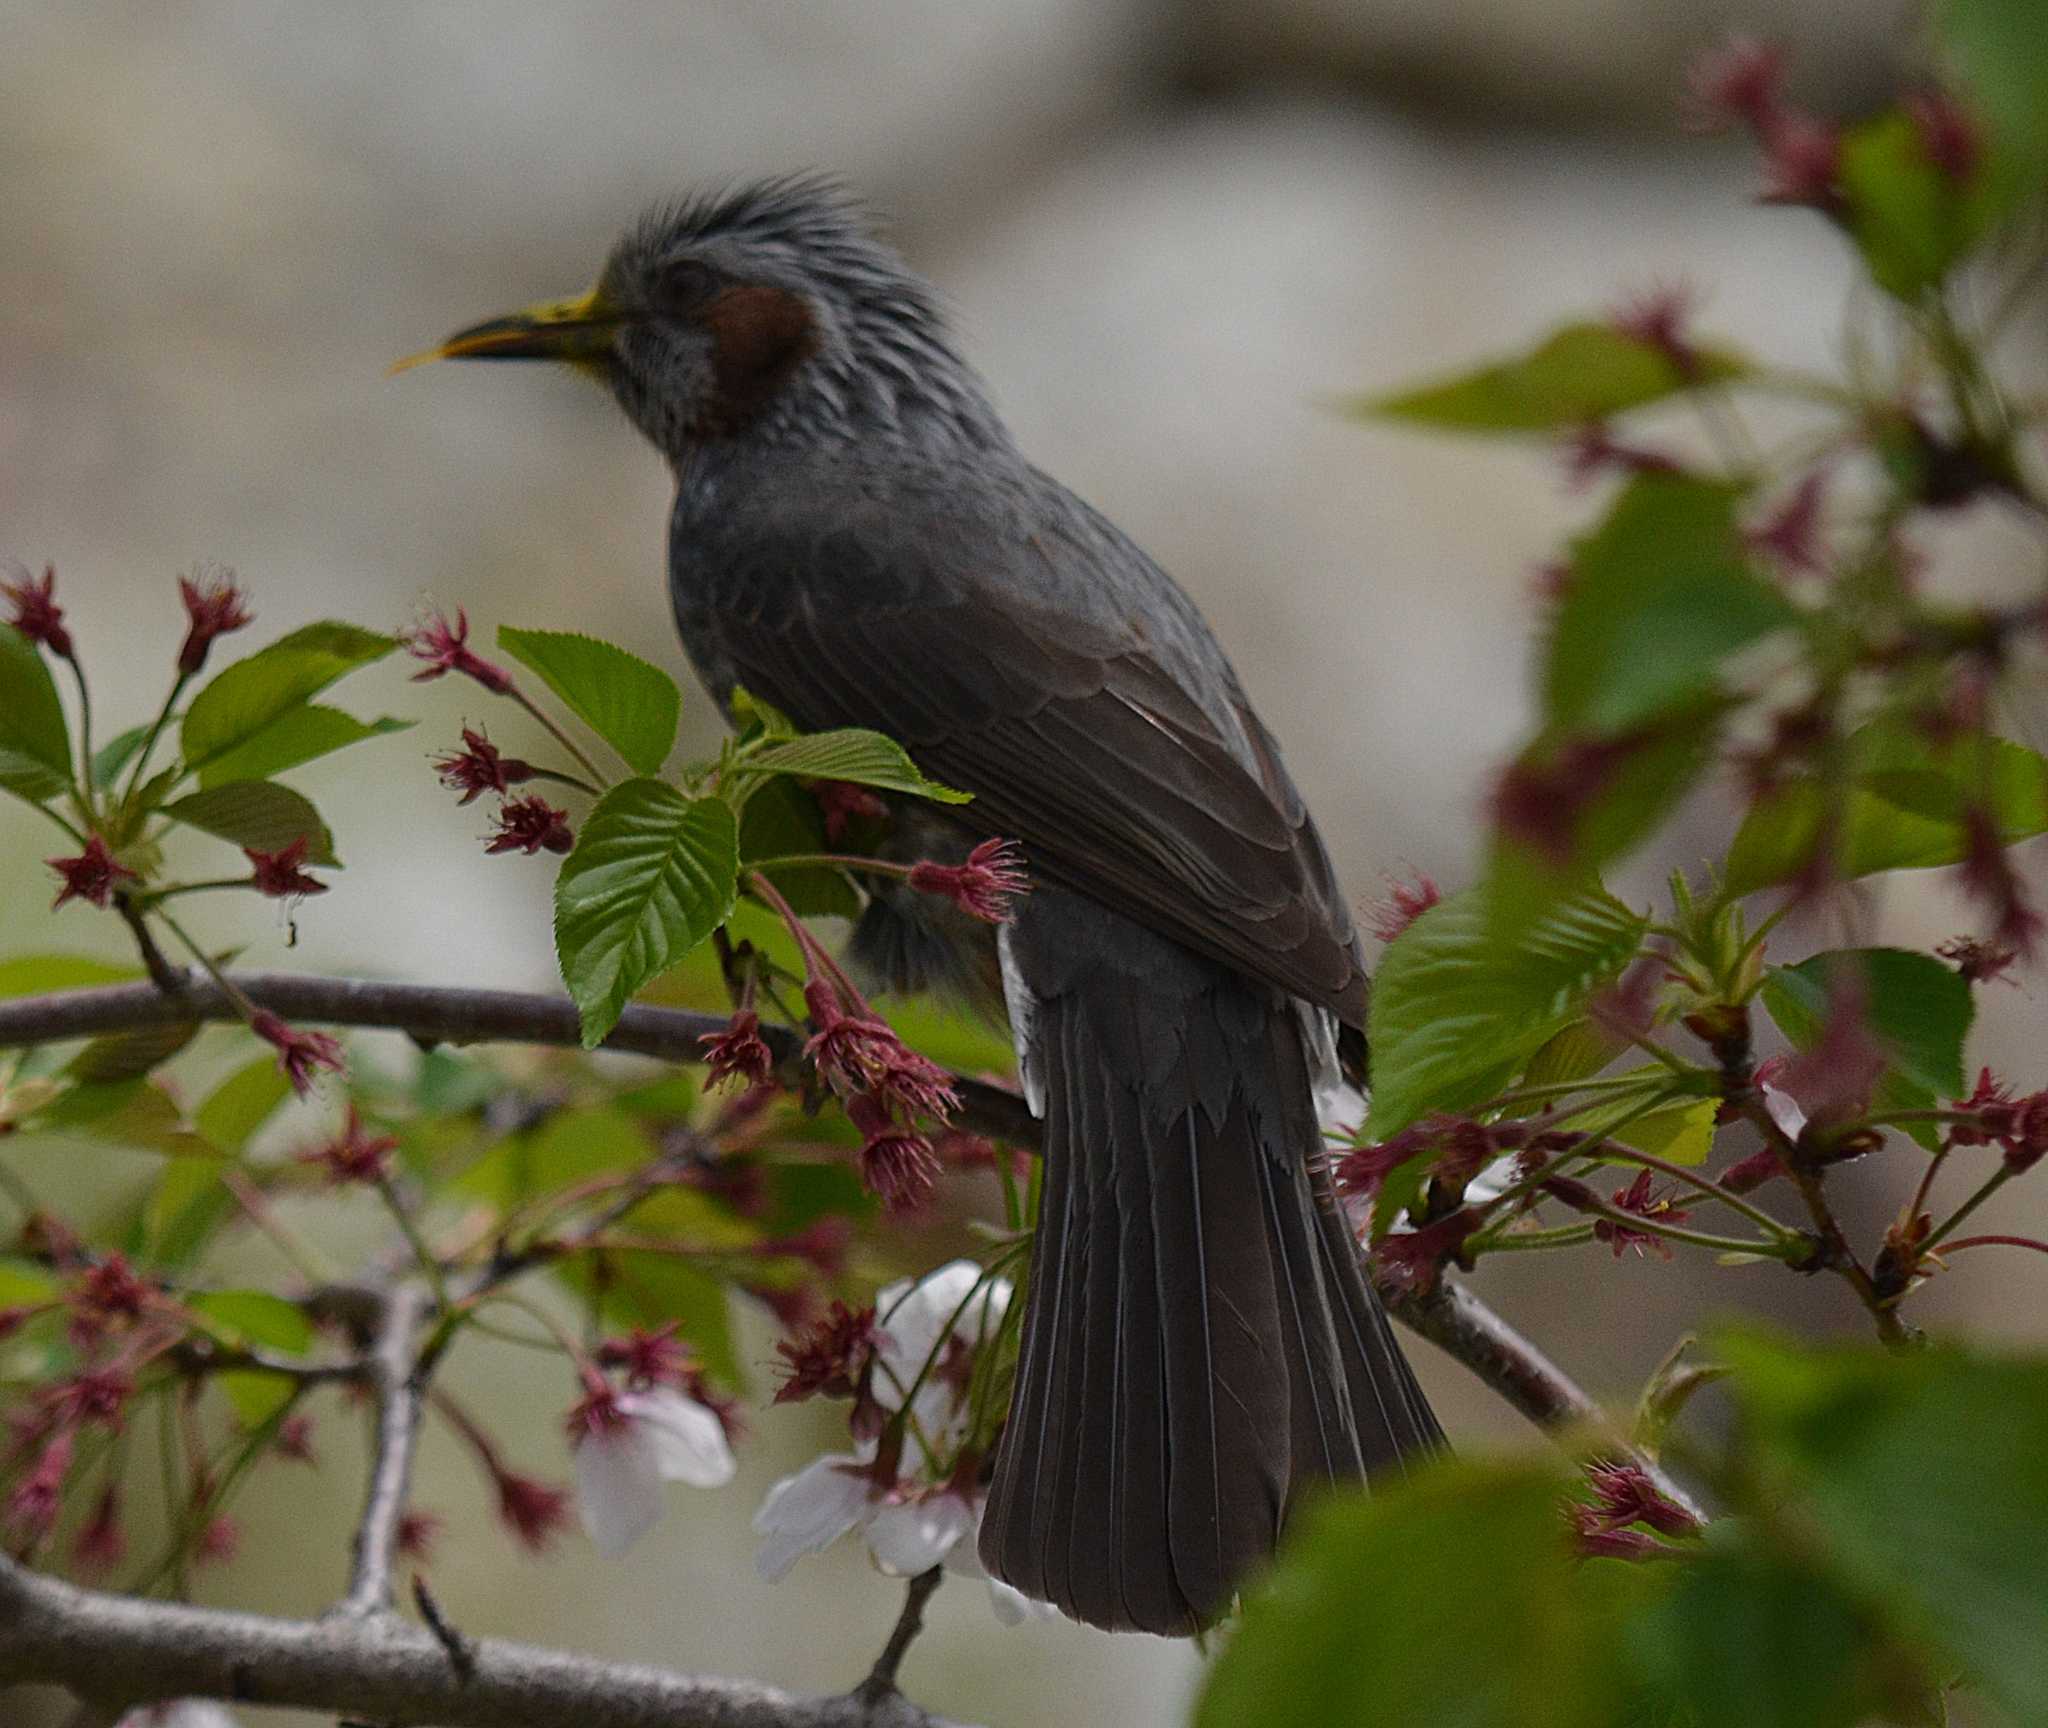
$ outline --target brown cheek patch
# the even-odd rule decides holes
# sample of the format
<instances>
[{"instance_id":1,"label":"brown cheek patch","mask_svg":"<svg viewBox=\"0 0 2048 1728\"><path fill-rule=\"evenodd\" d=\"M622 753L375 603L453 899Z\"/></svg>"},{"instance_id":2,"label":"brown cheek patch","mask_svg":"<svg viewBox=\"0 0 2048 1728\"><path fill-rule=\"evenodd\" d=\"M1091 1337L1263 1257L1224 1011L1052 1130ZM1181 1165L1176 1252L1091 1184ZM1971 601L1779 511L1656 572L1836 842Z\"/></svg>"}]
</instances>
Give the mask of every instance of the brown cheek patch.
<instances>
[{"instance_id":1,"label":"brown cheek patch","mask_svg":"<svg viewBox=\"0 0 2048 1728\"><path fill-rule=\"evenodd\" d=\"M697 317L700 324L713 338L713 395L697 428L702 436L728 436L739 430L763 411L800 363L815 351L817 336L811 312L801 297L776 287L756 284L729 288L708 303Z\"/></svg>"}]
</instances>

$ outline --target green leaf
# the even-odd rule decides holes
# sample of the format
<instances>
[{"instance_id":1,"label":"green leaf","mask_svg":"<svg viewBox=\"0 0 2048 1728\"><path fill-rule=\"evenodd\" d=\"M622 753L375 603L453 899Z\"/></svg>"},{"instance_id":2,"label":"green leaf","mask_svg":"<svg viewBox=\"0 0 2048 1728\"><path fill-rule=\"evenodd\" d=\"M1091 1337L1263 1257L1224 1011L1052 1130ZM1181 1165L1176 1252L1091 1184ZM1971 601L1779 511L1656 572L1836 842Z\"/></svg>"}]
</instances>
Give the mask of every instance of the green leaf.
<instances>
[{"instance_id":1,"label":"green leaf","mask_svg":"<svg viewBox=\"0 0 2048 1728\"><path fill-rule=\"evenodd\" d=\"M131 727L119 734L95 752L92 766L94 786L110 788L139 751L151 730L148 724Z\"/></svg>"},{"instance_id":2,"label":"green leaf","mask_svg":"<svg viewBox=\"0 0 2048 1728\"><path fill-rule=\"evenodd\" d=\"M1620 1621L1616 1601L1664 1587L1643 1568L1585 1567L1567 1553L1559 1475L1542 1467L1457 1464L1381 1494L1332 1496L1310 1503L1287 1543L1273 1578L1247 1602L1241 1623L1216 1660L1194 1718L1196 1728L1329 1728L1333 1724L1372 1724L1376 1728L1603 1728L1620 1720L1623 1681L1608 1649Z\"/></svg>"},{"instance_id":3,"label":"green leaf","mask_svg":"<svg viewBox=\"0 0 2048 1728\"><path fill-rule=\"evenodd\" d=\"M186 1126L176 1104L161 1089L141 1078L103 1083L81 1083L70 1088L33 1119L34 1129L178 1156L211 1156L212 1148Z\"/></svg>"},{"instance_id":4,"label":"green leaf","mask_svg":"<svg viewBox=\"0 0 2048 1728\"><path fill-rule=\"evenodd\" d=\"M1561 728L1619 734L1677 708L1693 706L1715 693L1720 665L1733 651L1796 620L1798 614L1777 588L1753 572L1744 553L1735 515L1740 492L1734 487L1682 476L1644 474L1625 487L1600 525L1573 547L1571 578L1557 610L1546 651L1544 704L1547 721Z\"/></svg>"},{"instance_id":5,"label":"green leaf","mask_svg":"<svg viewBox=\"0 0 2048 1728\"><path fill-rule=\"evenodd\" d=\"M628 1112L612 1106L554 1112L535 1130L506 1137L451 1184L452 1192L484 1198L505 1211L537 1196L558 1192L590 1178L640 1166L652 1158L655 1148L646 1129Z\"/></svg>"},{"instance_id":6,"label":"green leaf","mask_svg":"<svg viewBox=\"0 0 2048 1728\"><path fill-rule=\"evenodd\" d=\"M337 621L310 624L223 669L193 698L181 726L181 752L187 767L203 771L215 759L248 743L284 715L353 670L384 657L397 646L397 639Z\"/></svg>"},{"instance_id":7,"label":"green leaf","mask_svg":"<svg viewBox=\"0 0 2048 1728\"><path fill-rule=\"evenodd\" d=\"M638 778L611 788L590 813L558 877L555 895L555 935L562 974L580 1011L585 1047L595 1047L612 1028L630 995L706 938L728 915L735 899L738 865L736 825L730 807L717 798L690 799L659 781Z\"/></svg>"},{"instance_id":8,"label":"green leaf","mask_svg":"<svg viewBox=\"0 0 2048 1728\"><path fill-rule=\"evenodd\" d=\"M1917 1095L1916 1103L1961 1096L1968 1090L1963 1053L1975 1010L1971 986L1955 971L1927 954L1888 948L1825 951L1793 966L1771 968L1764 987L1764 1003L1781 1030L1801 1048L1810 1048L1820 1037L1838 968L1855 968L1860 975L1865 1011L1872 1029L1888 1050L1893 1068Z\"/></svg>"},{"instance_id":9,"label":"green leaf","mask_svg":"<svg viewBox=\"0 0 2048 1728\"><path fill-rule=\"evenodd\" d=\"M29 1261L8 1257L0 1257L0 1309L34 1306L53 1300L58 1290L58 1279L46 1268Z\"/></svg>"},{"instance_id":10,"label":"green leaf","mask_svg":"<svg viewBox=\"0 0 2048 1728\"><path fill-rule=\"evenodd\" d=\"M1802 1542L1831 1573L1886 1609L1891 1619L1934 1638L1969 1670L1977 1687L2023 1722L2048 1721L2048 1368L2048 1361L1983 1358L1938 1345L1908 1353L1804 1348L1751 1333L1722 1339L1717 1352L1737 1368L1733 1383L1749 1455L1777 1492L1797 1495Z\"/></svg>"},{"instance_id":11,"label":"green leaf","mask_svg":"<svg viewBox=\"0 0 2048 1728\"><path fill-rule=\"evenodd\" d=\"M208 1321L210 1330L224 1342L234 1346L261 1346L300 1356L311 1348L316 1336L312 1322L297 1304L262 1290L210 1291L188 1297L185 1304Z\"/></svg>"},{"instance_id":12,"label":"green leaf","mask_svg":"<svg viewBox=\"0 0 2048 1728\"><path fill-rule=\"evenodd\" d=\"M619 752L640 775L657 775L673 747L680 715L680 690L666 672L607 642L576 633L524 630L501 625L496 639L502 649L540 676L566 705Z\"/></svg>"},{"instance_id":13,"label":"green leaf","mask_svg":"<svg viewBox=\"0 0 2048 1728\"><path fill-rule=\"evenodd\" d=\"M1558 329L1531 352L1422 388L1354 401L1353 412L1461 431L1514 433L1566 430L1665 398L1703 383L1718 384L1742 378L1753 369L1748 359L1720 347L1699 349L1699 365L1690 376L1659 349L1605 324L1581 321Z\"/></svg>"},{"instance_id":14,"label":"green leaf","mask_svg":"<svg viewBox=\"0 0 2048 1728\"><path fill-rule=\"evenodd\" d=\"M925 778L899 744L881 734L856 727L808 734L768 745L743 757L736 767L747 774L786 774L808 779L836 781L908 793L945 804L965 804L972 796Z\"/></svg>"},{"instance_id":15,"label":"green leaf","mask_svg":"<svg viewBox=\"0 0 2048 1728\"><path fill-rule=\"evenodd\" d=\"M763 738L780 739L796 736L799 730L787 714L739 684L735 685L728 699L727 708L736 734L746 743Z\"/></svg>"},{"instance_id":16,"label":"green leaf","mask_svg":"<svg viewBox=\"0 0 2048 1728\"><path fill-rule=\"evenodd\" d=\"M1691 1166L1703 1163L1713 1148L1719 1104L1714 1098L1704 1098L1652 1112L1630 1123L1617 1126L1611 1137L1627 1146L1674 1163Z\"/></svg>"},{"instance_id":17,"label":"green leaf","mask_svg":"<svg viewBox=\"0 0 2048 1728\"><path fill-rule=\"evenodd\" d=\"M601 1281L593 1276L591 1255L578 1256L555 1269L557 1278L587 1299L595 1299L609 1323L652 1328L677 1321L680 1335L715 1379L736 1390L743 1389L746 1379L734 1341L727 1290L716 1277L676 1257L635 1251L606 1251L601 1257L605 1275Z\"/></svg>"},{"instance_id":18,"label":"green leaf","mask_svg":"<svg viewBox=\"0 0 2048 1728\"><path fill-rule=\"evenodd\" d=\"M221 1180L221 1159L217 1156L190 1156L169 1158L144 1201L140 1223L150 1263L169 1271L181 1270L194 1263L236 1207L232 1193Z\"/></svg>"},{"instance_id":19,"label":"green leaf","mask_svg":"<svg viewBox=\"0 0 2048 1728\"><path fill-rule=\"evenodd\" d=\"M1885 1701L1872 1682L1879 1651L1868 1617L1829 1576L1815 1568L1772 1556L1733 1551L1703 1553L1682 1567L1670 1596L1649 1606L1630 1627L1626 1652L1684 1721L1756 1728L1855 1728Z\"/></svg>"},{"instance_id":20,"label":"green leaf","mask_svg":"<svg viewBox=\"0 0 2048 1728\"><path fill-rule=\"evenodd\" d=\"M1533 920L1646 839L1713 765L1724 705L1717 701L1665 717L1618 738L1549 734L1525 748L1502 783L1519 785L1521 800L1536 805L1557 832L1537 837L1497 822L1492 834L1484 887L1496 929L1509 931Z\"/></svg>"},{"instance_id":21,"label":"green leaf","mask_svg":"<svg viewBox=\"0 0 2048 1728\"><path fill-rule=\"evenodd\" d=\"M1830 791L1814 779L1791 780L1754 801L1730 849L1725 874L1728 893L1739 895L1798 878L1808 869L1820 844L1831 840L1833 872L1845 881L1888 870L1949 866L1965 860L1970 844L1965 819L1971 808L1983 808L2006 845L2048 831L2048 759L2019 743L1980 735L1937 744L1902 725L1874 721L1849 739L1847 777L1837 822L1830 826Z\"/></svg>"},{"instance_id":22,"label":"green leaf","mask_svg":"<svg viewBox=\"0 0 2048 1728\"><path fill-rule=\"evenodd\" d=\"M1483 894L1469 890L1426 911L1389 946L1379 968L1369 1017L1374 1083L1369 1130L1382 1141L1430 1112L1465 1110L1488 1099L1557 1032L1576 1018L1593 993L1616 978L1638 951L1646 921L1597 886L1579 891L1524 928L1502 939L1491 930Z\"/></svg>"},{"instance_id":23,"label":"green leaf","mask_svg":"<svg viewBox=\"0 0 2048 1728\"><path fill-rule=\"evenodd\" d=\"M2037 174L2048 169L2048 32L2044 32L2038 0L1942 0L1935 10L1939 38L2001 142Z\"/></svg>"},{"instance_id":24,"label":"green leaf","mask_svg":"<svg viewBox=\"0 0 2048 1728\"><path fill-rule=\"evenodd\" d=\"M102 961L91 957L65 954L42 954L0 959L0 999L129 981L143 976L139 968Z\"/></svg>"},{"instance_id":25,"label":"green leaf","mask_svg":"<svg viewBox=\"0 0 2048 1728\"><path fill-rule=\"evenodd\" d=\"M791 779L779 778L762 783L744 804L739 825L739 852L743 864L772 857L822 853L831 850L826 839L822 812L815 800ZM771 873L776 888L800 917L855 918L861 910L861 898L843 871L836 870L784 868Z\"/></svg>"},{"instance_id":26,"label":"green leaf","mask_svg":"<svg viewBox=\"0 0 2048 1728\"><path fill-rule=\"evenodd\" d=\"M214 1381L229 1402L239 1428L248 1434L260 1432L287 1409L298 1396L298 1384L292 1377L258 1371L235 1370L214 1376Z\"/></svg>"},{"instance_id":27,"label":"green leaf","mask_svg":"<svg viewBox=\"0 0 2048 1728\"><path fill-rule=\"evenodd\" d=\"M1907 114L1892 110L1846 131L1841 146L1840 179L1847 202L1850 231L1877 285L1908 304L1917 304L1982 237L1997 211L1981 169L1963 186L1929 158L1919 129Z\"/></svg>"},{"instance_id":28,"label":"green leaf","mask_svg":"<svg viewBox=\"0 0 2048 1728\"><path fill-rule=\"evenodd\" d=\"M274 1058L267 1054L249 1060L213 1090L194 1114L194 1128L212 1146L225 1156L241 1157L253 1136L290 1094L290 1084Z\"/></svg>"},{"instance_id":29,"label":"green leaf","mask_svg":"<svg viewBox=\"0 0 2048 1728\"><path fill-rule=\"evenodd\" d=\"M288 709L243 743L211 759L198 773L202 790L233 781L262 780L359 742L409 729L415 722L388 717L366 722L332 706L310 703Z\"/></svg>"},{"instance_id":30,"label":"green leaf","mask_svg":"<svg viewBox=\"0 0 2048 1728\"><path fill-rule=\"evenodd\" d=\"M303 837L309 842L305 862L337 869L331 834L311 802L295 790L270 780L235 780L186 795L162 807L164 816L249 850L272 852L284 849Z\"/></svg>"},{"instance_id":31,"label":"green leaf","mask_svg":"<svg viewBox=\"0 0 2048 1728\"><path fill-rule=\"evenodd\" d=\"M70 783L71 757L68 727L50 668L34 645L14 629L0 625L0 787L38 804L61 794Z\"/></svg>"},{"instance_id":32,"label":"green leaf","mask_svg":"<svg viewBox=\"0 0 2048 1728\"><path fill-rule=\"evenodd\" d=\"M81 1082L102 1084L133 1079L145 1074L189 1045L200 1030L198 1021L190 1021L143 1028L100 1036L89 1041L66 1065L65 1072Z\"/></svg>"}]
</instances>

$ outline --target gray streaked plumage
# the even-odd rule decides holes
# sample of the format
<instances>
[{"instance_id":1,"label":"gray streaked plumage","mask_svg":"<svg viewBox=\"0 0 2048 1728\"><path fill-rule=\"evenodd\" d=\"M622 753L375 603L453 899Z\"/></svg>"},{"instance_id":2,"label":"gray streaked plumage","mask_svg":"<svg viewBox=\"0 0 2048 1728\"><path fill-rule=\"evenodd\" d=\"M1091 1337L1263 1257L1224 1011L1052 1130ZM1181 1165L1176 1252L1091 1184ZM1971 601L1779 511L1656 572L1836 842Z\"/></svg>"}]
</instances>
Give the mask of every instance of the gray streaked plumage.
<instances>
[{"instance_id":1,"label":"gray streaked plumage","mask_svg":"<svg viewBox=\"0 0 2048 1728\"><path fill-rule=\"evenodd\" d=\"M605 375L625 411L670 460L679 483L669 542L674 613L693 665L721 701L739 683L812 728L866 725L902 740L925 770L976 795L955 814L967 832L1019 840L1040 883L1005 936L1012 1021L1045 1127L1045 1184L1012 1414L996 1459L980 1550L992 1573L1097 1625L1176 1634L1209 1622L1271 1548L1292 1505L1315 1484L1390 1467L1442 1440L1332 1204L1311 1095L1310 1016L1363 1026L1368 984L1355 930L1322 843L1277 751L1196 607L1135 543L1020 455L920 283L830 183L797 178L657 211L619 243L598 292L615 329ZM914 977L944 968L882 910L863 937L877 965Z\"/></svg>"}]
</instances>

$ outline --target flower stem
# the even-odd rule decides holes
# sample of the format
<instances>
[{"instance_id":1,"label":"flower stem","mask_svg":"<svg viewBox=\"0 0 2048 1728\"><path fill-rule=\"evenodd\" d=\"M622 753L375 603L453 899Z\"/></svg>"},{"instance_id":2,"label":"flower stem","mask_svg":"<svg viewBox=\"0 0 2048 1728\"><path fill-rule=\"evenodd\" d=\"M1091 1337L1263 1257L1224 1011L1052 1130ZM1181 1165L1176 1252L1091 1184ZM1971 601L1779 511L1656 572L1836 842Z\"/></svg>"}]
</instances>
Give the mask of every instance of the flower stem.
<instances>
[{"instance_id":1,"label":"flower stem","mask_svg":"<svg viewBox=\"0 0 2048 1728\"><path fill-rule=\"evenodd\" d=\"M176 677L132 764L122 796L124 802L134 796L143 779L156 745L191 675L181 670Z\"/></svg>"},{"instance_id":2,"label":"flower stem","mask_svg":"<svg viewBox=\"0 0 2048 1728\"><path fill-rule=\"evenodd\" d=\"M593 780L601 785L609 785L609 778L575 742L565 729L515 685L506 694L532 717L565 749Z\"/></svg>"}]
</instances>

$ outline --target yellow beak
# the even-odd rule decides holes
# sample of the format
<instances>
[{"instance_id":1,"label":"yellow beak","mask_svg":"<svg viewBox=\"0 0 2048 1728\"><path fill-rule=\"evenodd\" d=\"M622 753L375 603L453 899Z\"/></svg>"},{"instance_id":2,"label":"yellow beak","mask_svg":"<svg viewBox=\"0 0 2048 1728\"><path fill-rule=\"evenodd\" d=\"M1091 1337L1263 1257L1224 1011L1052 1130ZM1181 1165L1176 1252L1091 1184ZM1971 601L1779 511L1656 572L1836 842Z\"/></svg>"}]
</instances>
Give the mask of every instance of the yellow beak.
<instances>
[{"instance_id":1,"label":"yellow beak","mask_svg":"<svg viewBox=\"0 0 2048 1728\"><path fill-rule=\"evenodd\" d=\"M597 288L574 298L536 304L514 314L490 319L455 333L438 346L401 359L389 367L388 376L434 361L446 359L546 359L594 371L602 369L621 317L603 301Z\"/></svg>"}]
</instances>

